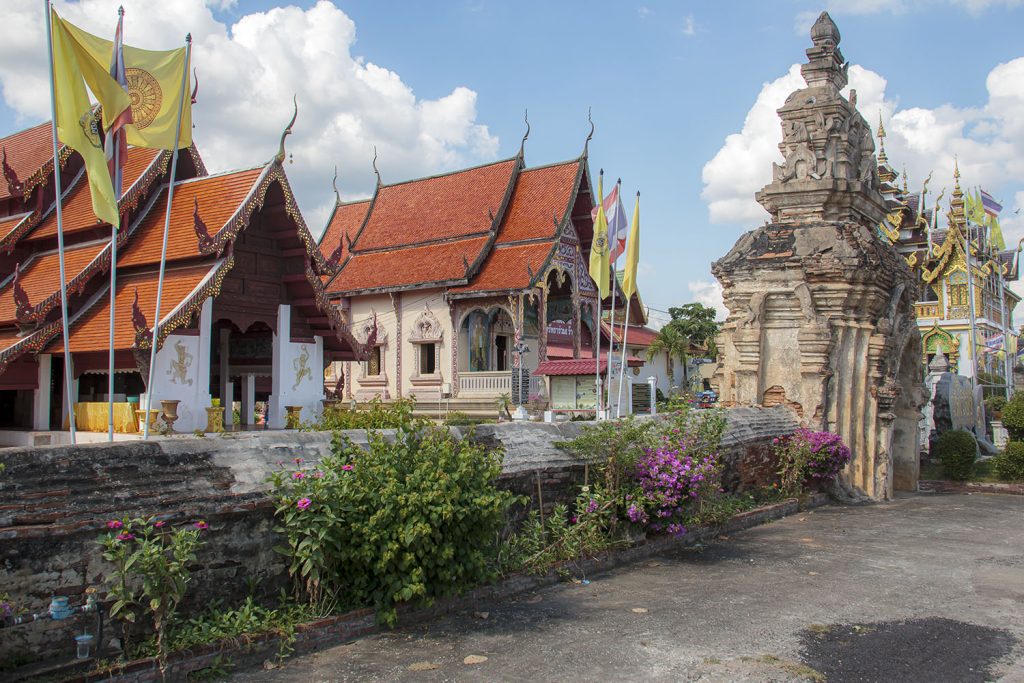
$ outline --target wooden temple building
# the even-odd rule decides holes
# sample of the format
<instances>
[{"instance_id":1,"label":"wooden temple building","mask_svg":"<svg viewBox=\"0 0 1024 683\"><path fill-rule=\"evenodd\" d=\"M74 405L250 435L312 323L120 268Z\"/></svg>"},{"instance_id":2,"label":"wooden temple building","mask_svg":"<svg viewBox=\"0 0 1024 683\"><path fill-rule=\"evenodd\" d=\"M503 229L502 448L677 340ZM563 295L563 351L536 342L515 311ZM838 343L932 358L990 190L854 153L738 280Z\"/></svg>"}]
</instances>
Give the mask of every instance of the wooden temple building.
<instances>
[{"instance_id":1,"label":"wooden temple building","mask_svg":"<svg viewBox=\"0 0 1024 683\"><path fill-rule=\"evenodd\" d=\"M943 222L940 201L947 191L941 189L931 206L927 205L927 181L919 193L910 192L905 176L900 188L899 175L889 162L884 147L885 131L880 122L877 134L879 139L878 172L881 190L890 214L877 228L879 238L899 251L920 279L921 295L915 306L918 327L922 335L922 364L926 367L940 350L945 355L951 371L969 377L977 374L981 385L988 385L1000 393L1013 390L1013 366L1018 345L1018 333L1013 322L1013 311L1021 299L1009 286L1019 278L1019 249L1006 249L998 230L983 224L968 226L965 196L961 188L959 166L953 169L952 186ZM970 234L970 255L966 252ZM971 298L975 309L971 316Z\"/></svg>"},{"instance_id":2,"label":"wooden temple building","mask_svg":"<svg viewBox=\"0 0 1024 683\"><path fill-rule=\"evenodd\" d=\"M595 338L601 348L597 289L587 270L594 225L590 211L596 204L585 148L578 158L543 166L527 167L522 147L513 157L469 169L394 184L379 182L371 198L337 204L320 240L321 256L340 254L340 270L327 282L327 291L359 344L369 345L367 360L334 363L327 380L344 402L414 396L422 411L458 410L473 414L495 414L495 400L504 395L535 407L595 408ZM630 365L643 365L642 359L630 358Z\"/></svg>"},{"instance_id":3,"label":"wooden temple building","mask_svg":"<svg viewBox=\"0 0 1024 683\"><path fill-rule=\"evenodd\" d=\"M264 166L209 175L195 146L179 153L176 178L169 178L170 152L130 147L120 208L115 304L115 420L118 431L135 431L137 398L144 404L151 343L157 343L153 406L164 400L180 399L176 431L190 432L207 424L206 409L216 397L228 406L239 400L242 423L253 424L256 401L265 402L267 426L283 427L286 406L301 406L307 419L321 409L324 368L334 360L351 361L362 353L336 309L329 304L323 283L335 274L340 254L323 256L302 217L282 165L288 126L277 152ZM50 122L0 139L4 178L0 185L0 429L22 432L60 430L67 424L59 282L51 128ZM64 146L59 155L64 194L63 218L75 409L79 429L106 432L110 301L110 226L95 218L81 157ZM152 333L169 183L174 187L160 319L155 341Z\"/></svg>"}]
</instances>

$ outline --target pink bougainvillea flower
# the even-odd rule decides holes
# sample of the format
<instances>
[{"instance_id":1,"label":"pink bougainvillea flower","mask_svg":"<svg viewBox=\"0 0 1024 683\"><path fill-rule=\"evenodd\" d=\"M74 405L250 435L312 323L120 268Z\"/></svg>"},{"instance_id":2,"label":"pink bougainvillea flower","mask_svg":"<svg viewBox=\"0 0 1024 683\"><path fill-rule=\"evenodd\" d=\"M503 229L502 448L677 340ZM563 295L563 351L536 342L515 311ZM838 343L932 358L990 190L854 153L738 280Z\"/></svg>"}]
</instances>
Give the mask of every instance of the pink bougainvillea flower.
<instances>
[{"instance_id":1,"label":"pink bougainvillea flower","mask_svg":"<svg viewBox=\"0 0 1024 683\"><path fill-rule=\"evenodd\" d=\"M299 510L305 510L309 508L312 502L310 498L302 498L297 501L296 506Z\"/></svg>"},{"instance_id":2,"label":"pink bougainvillea flower","mask_svg":"<svg viewBox=\"0 0 1024 683\"><path fill-rule=\"evenodd\" d=\"M202 530L208 529L209 525L204 521L201 520L196 522L192 525L197 529Z\"/></svg>"},{"instance_id":3,"label":"pink bougainvillea flower","mask_svg":"<svg viewBox=\"0 0 1024 683\"><path fill-rule=\"evenodd\" d=\"M351 471L354 467L350 464L345 464L340 468L344 471Z\"/></svg>"},{"instance_id":4,"label":"pink bougainvillea flower","mask_svg":"<svg viewBox=\"0 0 1024 683\"><path fill-rule=\"evenodd\" d=\"M111 520L106 523L107 528L112 529L119 529L123 527L123 523L119 520Z\"/></svg>"},{"instance_id":5,"label":"pink bougainvillea flower","mask_svg":"<svg viewBox=\"0 0 1024 683\"><path fill-rule=\"evenodd\" d=\"M126 541L131 540L135 538L133 534L129 533L120 533L116 538L121 541Z\"/></svg>"},{"instance_id":6,"label":"pink bougainvillea flower","mask_svg":"<svg viewBox=\"0 0 1024 683\"><path fill-rule=\"evenodd\" d=\"M304 478L305 474L301 471L295 471L297 472L293 472L292 477L293 480L300 480Z\"/></svg>"}]
</instances>

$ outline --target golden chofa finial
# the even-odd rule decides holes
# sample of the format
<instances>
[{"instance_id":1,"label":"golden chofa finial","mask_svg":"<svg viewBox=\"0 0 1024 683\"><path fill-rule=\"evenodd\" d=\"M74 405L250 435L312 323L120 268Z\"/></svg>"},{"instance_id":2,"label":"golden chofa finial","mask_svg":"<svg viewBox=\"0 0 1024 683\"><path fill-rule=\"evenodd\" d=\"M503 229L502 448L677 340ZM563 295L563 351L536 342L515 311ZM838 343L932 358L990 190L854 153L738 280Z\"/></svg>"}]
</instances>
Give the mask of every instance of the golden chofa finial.
<instances>
[{"instance_id":1,"label":"golden chofa finial","mask_svg":"<svg viewBox=\"0 0 1024 683\"><path fill-rule=\"evenodd\" d=\"M878 160L880 164L886 163L888 161L884 146L884 141L886 134L882 119L881 111L879 111L879 119L877 136L879 140L879 147Z\"/></svg>"},{"instance_id":2,"label":"golden chofa finial","mask_svg":"<svg viewBox=\"0 0 1024 683\"><path fill-rule=\"evenodd\" d=\"M960 176L958 165L958 159L955 155L954 160L954 177L957 182L957 186Z\"/></svg>"}]
</instances>

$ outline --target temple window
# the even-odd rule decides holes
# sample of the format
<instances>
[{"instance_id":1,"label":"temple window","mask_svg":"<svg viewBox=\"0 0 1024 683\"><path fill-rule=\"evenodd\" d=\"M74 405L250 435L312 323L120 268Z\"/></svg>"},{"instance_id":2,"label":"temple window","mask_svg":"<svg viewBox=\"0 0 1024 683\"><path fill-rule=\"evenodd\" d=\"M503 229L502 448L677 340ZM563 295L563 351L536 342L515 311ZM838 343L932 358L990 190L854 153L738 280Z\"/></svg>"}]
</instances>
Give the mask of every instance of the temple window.
<instances>
[{"instance_id":1,"label":"temple window","mask_svg":"<svg viewBox=\"0 0 1024 683\"><path fill-rule=\"evenodd\" d=\"M370 350L370 354L368 360L364 362L364 373L368 376L376 376L381 374L382 362L382 346L375 346Z\"/></svg>"},{"instance_id":2,"label":"temple window","mask_svg":"<svg viewBox=\"0 0 1024 683\"><path fill-rule=\"evenodd\" d=\"M432 375L436 373L437 364L436 361L436 353L437 345L434 343L422 343L418 345L420 350L419 375Z\"/></svg>"},{"instance_id":3,"label":"temple window","mask_svg":"<svg viewBox=\"0 0 1024 683\"><path fill-rule=\"evenodd\" d=\"M922 302L938 302L939 298L937 293L933 286L934 285L926 284L924 290L922 297Z\"/></svg>"}]
</instances>

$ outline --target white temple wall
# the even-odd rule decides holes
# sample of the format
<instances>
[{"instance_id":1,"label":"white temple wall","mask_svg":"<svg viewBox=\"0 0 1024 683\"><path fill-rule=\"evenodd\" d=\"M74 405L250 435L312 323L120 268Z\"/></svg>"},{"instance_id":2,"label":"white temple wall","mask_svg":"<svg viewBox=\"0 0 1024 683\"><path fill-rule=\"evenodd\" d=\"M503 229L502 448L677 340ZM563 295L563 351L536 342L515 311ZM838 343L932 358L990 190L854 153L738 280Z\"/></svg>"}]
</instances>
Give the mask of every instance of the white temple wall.
<instances>
[{"instance_id":1,"label":"white temple wall","mask_svg":"<svg viewBox=\"0 0 1024 683\"><path fill-rule=\"evenodd\" d=\"M279 304L278 315L278 326L274 339L273 364L272 372L273 392L268 403L267 420L268 428L281 429L286 426L286 406L302 406L301 419L305 421L316 419L322 411L322 401L324 397L323 374L323 338L315 335L313 342L290 342L290 328L291 306Z\"/></svg>"}]
</instances>

